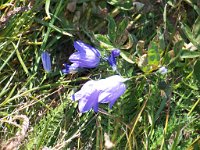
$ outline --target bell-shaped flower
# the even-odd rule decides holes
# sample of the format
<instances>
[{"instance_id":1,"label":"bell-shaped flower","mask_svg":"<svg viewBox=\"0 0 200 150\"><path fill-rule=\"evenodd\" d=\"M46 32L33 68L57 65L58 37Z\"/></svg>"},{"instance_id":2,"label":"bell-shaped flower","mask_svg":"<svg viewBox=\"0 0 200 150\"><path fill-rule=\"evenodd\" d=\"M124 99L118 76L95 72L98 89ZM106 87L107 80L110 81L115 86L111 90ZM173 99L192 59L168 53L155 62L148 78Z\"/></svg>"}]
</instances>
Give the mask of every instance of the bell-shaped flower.
<instances>
[{"instance_id":1,"label":"bell-shaped flower","mask_svg":"<svg viewBox=\"0 0 200 150\"><path fill-rule=\"evenodd\" d=\"M98 65L100 61L100 52L95 48L87 44L86 44L79 40L74 42L74 46L77 51L70 56L69 58L70 62L71 62L78 65L78 67L83 68L93 68L97 66L98 66Z\"/></svg>"},{"instance_id":2,"label":"bell-shaped flower","mask_svg":"<svg viewBox=\"0 0 200 150\"><path fill-rule=\"evenodd\" d=\"M43 67L46 72L50 72L51 70L51 61L50 56L48 52L43 52L41 56Z\"/></svg>"},{"instance_id":3,"label":"bell-shaped flower","mask_svg":"<svg viewBox=\"0 0 200 150\"><path fill-rule=\"evenodd\" d=\"M114 71L118 70L117 69L117 67L116 62L117 64L116 60L116 56L117 58L120 54L120 50L118 49L114 49L113 51L112 49L110 56L108 58L108 62L111 66Z\"/></svg>"},{"instance_id":4,"label":"bell-shaped flower","mask_svg":"<svg viewBox=\"0 0 200 150\"><path fill-rule=\"evenodd\" d=\"M99 103L110 103L110 108L111 108L118 98L125 92L126 88L125 84L123 82L127 80L118 75L114 75L105 79L103 79L96 81L92 80L85 83L81 89L81 90L75 93L72 97L73 100L79 100L79 111L83 113L88 111L93 108L95 112L97 112Z\"/></svg>"}]
</instances>

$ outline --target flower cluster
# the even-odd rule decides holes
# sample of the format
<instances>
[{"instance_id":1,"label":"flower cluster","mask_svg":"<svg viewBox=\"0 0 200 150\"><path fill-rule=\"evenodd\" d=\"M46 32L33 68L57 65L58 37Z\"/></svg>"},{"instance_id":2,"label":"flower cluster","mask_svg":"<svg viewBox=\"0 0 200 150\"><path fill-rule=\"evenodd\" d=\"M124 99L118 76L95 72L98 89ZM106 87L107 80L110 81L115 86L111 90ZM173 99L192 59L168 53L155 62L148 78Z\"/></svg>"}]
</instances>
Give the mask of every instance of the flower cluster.
<instances>
[{"instance_id":1,"label":"flower cluster","mask_svg":"<svg viewBox=\"0 0 200 150\"><path fill-rule=\"evenodd\" d=\"M98 105L101 103L109 103L111 109L113 105L120 96L125 92L126 88L125 84L124 83L125 79L118 75L116 75L103 79L95 81L96 80L91 80L85 83L81 89L72 96L72 100L78 100L79 102L79 112L84 113L93 108L96 113L98 110ZM74 44L74 48L77 50L69 57L69 61L73 64L64 64L65 68L61 71L65 74L73 73L78 71L79 68L94 68L98 66L100 62L101 55L99 51L95 48L81 41L75 41ZM117 69L116 61L116 57L120 55L120 50L114 48L108 58L106 58L106 59L111 66L114 71L118 70ZM44 69L46 72L50 72L51 68L51 63L50 56L47 52L43 52L42 55L42 61Z\"/></svg>"}]
</instances>

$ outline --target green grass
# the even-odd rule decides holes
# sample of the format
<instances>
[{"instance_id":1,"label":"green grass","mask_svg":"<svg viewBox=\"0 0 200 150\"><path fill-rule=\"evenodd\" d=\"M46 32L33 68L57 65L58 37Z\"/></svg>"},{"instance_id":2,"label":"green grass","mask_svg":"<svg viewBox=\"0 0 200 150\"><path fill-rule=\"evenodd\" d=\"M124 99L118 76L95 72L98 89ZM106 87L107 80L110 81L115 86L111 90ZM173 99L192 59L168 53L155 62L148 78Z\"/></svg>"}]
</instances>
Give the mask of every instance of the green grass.
<instances>
[{"instance_id":1,"label":"green grass","mask_svg":"<svg viewBox=\"0 0 200 150\"><path fill-rule=\"evenodd\" d=\"M200 6L198 1L186 0L143 1L144 7L140 10L133 8L132 1L124 1L78 0L73 11L73 4L68 0L57 1L53 0L40 1L16 0L1 0L0 5L0 124L0 148L16 147L20 149L38 150L46 147L54 149L108 149L107 143L111 144L112 149L137 149L155 150L160 149L167 150L200 149L200 91L200 76L199 72L200 64ZM126 82L127 89L124 95L119 98L112 109L108 108L107 104L102 104L98 113L91 111L80 115L77 108L78 103L71 100L70 95L90 79L96 79L105 78L115 74L107 63L103 62L96 68L73 74L65 75L61 74L62 64L68 61L69 56L74 52L73 40L81 40L98 48L103 56L108 54L114 48L119 48L121 52L118 62L118 69L122 76L131 79ZM41 56L42 51L49 51L52 61L52 71L47 73L42 69ZM162 75L157 70L162 66L167 66L168 74ZM26 136L18 136L19 133ZM105 135L109 136L110 140Z\"/></svg>"}]
</instances>

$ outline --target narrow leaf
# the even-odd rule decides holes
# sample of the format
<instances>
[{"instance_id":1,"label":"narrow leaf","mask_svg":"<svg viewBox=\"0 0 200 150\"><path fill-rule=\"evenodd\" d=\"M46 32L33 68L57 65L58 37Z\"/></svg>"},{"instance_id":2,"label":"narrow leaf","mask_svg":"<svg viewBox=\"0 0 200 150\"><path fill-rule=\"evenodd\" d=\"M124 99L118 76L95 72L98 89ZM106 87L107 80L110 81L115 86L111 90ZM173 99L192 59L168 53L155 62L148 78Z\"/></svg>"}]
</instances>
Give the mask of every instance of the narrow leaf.
<instances>
[{"instance_id":1,"label":"narrow leaf","mask_svg":"<svg viewBox=\"0 0 200 150\"><path fill-rule=\"evenodd\" d=\"M117 35L119 36L124 34L125 32L126 27L127 29L128 23L128 19L126 18L125 17L119 25L117 29Z\"/></svg>"},{"instance_id":2,"label":"narrow leaf","mask_svg":"<svg viewBox=\"0 0 200 150\"><path fill-rule=\"evenodd\" d=\"M47 15L48 19L51 19L49 11L50 1L51 0L46 0L45 7L45 11Z\"/></svg>"},{"instance_id":3,"label":"narrow leaf","mask_svg":"<svg viewBox=\"0 0 200 150\"><path fill-rule=\"evenodd\" d=\"M196 51L183 50L180 57L183 59L184 58L193 58L200 57L200 52Z\"/></svg>"},{"instance_id":4,"label":"narrow leaf","mask_svg":"<svg viewBox=\"0 0 200 150\"><path fill-rule=\"evenodd\" d=\"M185 25L187 24L182 24L181 27L183 31L191 43L199 49L200 49L200 45L199 41L197 41L193 35L193 34L190 29L189 26Z\"/></svg>"},{"instance_id":5,"label":"narrow leaf","mask_svg":"<svg viewBox=\"0 0 200 150\"><path fill-rule=\"evenodd\" d=\"M105 48L111 50L115 47L112 46L112 44L109 40L108 37L100 34L96 34L95 37L98 41L100 43L100 47L103 48Z\"/></svg>"},{"instance_id":6,"label":"narrow leaf","mask_svg":"<svg viewBox=\"0 0 200 150\"><path fill-rule=\"evenodd\" d=\"M108 18L108 35L111 42L114 42L116 38L117 34L116 36L116 27L117 29L115 21L113 18L114 17L108 16L107 20Z\"/></svg>"},{"instance_id":7,"label":"narrow leaf","mask_svg":"<svg viewBox=\"0 0 200 150\"><path fill-rule=\"evenodd\" d=\"M136 63L128 57L128 53L127 55L126 53L121 51L120 54L121 57L128 62L132 64ZM129 55L130 57L130 54Z\"/></svg>"},{"instance_id":8,"label":"narrow leaf","mask_svg":"<svg viewBox=\"0 0 200 150\"><path fill-rule=\"evenodd\" d=\"M200 66L200 60L196 61L196 62L194 66L194 74L199 83L200 83L200 70L199 72Z\"/></svg>"},{"instance_id":9,"label":"narrow leaf","mask_svg":"<svg viewBox=\"0 0 200 150\"><path fill-rule=\"evenodd\" d=\"M193 28L192 33L193 33L196 40L196 41L200 41L200 17L199 15L195 22L193 26Z\"/></svg>"},{"instance_id":10,"label":"narrow leaf","mask_svg":"<svg viewBox=\"0 0 200 150\"><path fill-rule=\"evenodd\" d=\"M27 75L29 74L28 70L20 54L17 48L16 49L16 53L19 61L22 66L22 67L24 71Z\"/></svg>"}]
</instances>

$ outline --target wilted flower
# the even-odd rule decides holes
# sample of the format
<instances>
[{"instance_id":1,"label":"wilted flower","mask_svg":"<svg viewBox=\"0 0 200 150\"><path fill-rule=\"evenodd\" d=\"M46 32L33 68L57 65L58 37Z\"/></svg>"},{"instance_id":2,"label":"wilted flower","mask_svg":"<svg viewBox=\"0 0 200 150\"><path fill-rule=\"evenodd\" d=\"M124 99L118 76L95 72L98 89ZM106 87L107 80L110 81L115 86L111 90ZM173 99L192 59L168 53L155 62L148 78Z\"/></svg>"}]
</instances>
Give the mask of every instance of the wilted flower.
<instances>
[{"instance_id":1,"label":"wilted flower","mask_svg":"<svg viewBox=\"0 0 200 150\"><path fill-rule=\"evenodd\" d=\"M93 68L97 66L99 64L100 60L100 52L95 48L89 45L84 43L81 41L75 41L74 44L74 46L77 51L78 52L73 53L69 58L70 62L74 63L78 65L78 67L83 68Z\"/></svg>"},{"instance_id":2,"label":"wilted flower","mask_svg":"<svg viewBox=\"0 0 200 150\"><path fill-rule=\"evenodd\" d=\"M116 61L116 56L117 58L120 54L120 50L118 49L114 49L113 51L112 49L110 56L108 57L108 61L114 71L117 70Z\"/></svg>"},{"instance_id":3,"label":"wilted flower","mask_svg":"<svg viewBox=\"0 0 200 150\"><path fill-rule=\"evenodd\" d=\"M166 74L168 70L167 69L167 68L163 66L164 67L159 68L158 72L164 75L165 74Z\"/></svg>"},{"instance_id":4,"label":"wilted flower","mask_svg":"<svg viewBox=\"0 0 200 150\"><path fill-rule=\"evenodd\" d=\"M99 103L109 103L110 108L111 108L118 98L125 92L126 88L125 84L123 82L127 80L118 75L114 75L105 79L102 79L97 81L91 80L85 83L81 89L81 90L75 93L72 97L73 100L79 100L79 111L83 113L89 111L92 107L96 113L97 112Z\"/></svg>"},{"instance_id":5,"label":"wilted flower","mask_svg":"<svg viewBox=\"0 0 200 150\"><path fill-rule=\"evenodd\" d=\"M43 67L46 72L50 72L51 70L51 61L50 56L48 52L43 52L41 56L42 60Z\"/></svg>"}]
</instances>

